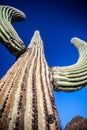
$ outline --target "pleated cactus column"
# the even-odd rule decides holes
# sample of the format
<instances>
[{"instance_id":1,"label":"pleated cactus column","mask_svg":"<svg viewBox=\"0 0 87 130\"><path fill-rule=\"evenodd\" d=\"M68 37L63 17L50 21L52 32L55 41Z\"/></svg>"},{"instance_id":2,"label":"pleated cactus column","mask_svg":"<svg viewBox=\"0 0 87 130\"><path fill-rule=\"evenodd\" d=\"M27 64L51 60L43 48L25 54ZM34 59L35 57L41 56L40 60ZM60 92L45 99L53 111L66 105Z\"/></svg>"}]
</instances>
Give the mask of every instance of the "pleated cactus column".
<instances>
[{"instance_id":1,"label":"pleated cactus column","mask_svg":"<svg viewBox=\"0 0 87 130\"><path fill-rule=\"evenodd\" d=\"M45 59L43 47L43 43L40 36L39 31L35 31L34 35L29 46L27 50L15 63L8 71L5 76L1 79L0 84L0 130L59 130L60 128L56 107L54 102L53 87L51 83L51 74L49 68Z\"/></svg>"}]
</instances>

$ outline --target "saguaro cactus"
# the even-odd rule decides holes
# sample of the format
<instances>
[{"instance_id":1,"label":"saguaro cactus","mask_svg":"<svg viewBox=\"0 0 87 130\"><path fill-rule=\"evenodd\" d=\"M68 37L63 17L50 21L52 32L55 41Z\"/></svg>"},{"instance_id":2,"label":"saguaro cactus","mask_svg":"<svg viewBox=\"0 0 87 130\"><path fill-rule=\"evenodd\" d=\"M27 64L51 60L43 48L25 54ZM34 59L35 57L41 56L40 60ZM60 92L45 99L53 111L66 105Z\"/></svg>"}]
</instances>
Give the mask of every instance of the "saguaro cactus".
<instances>
[{"instance_id":1,"label":"saguaro cactus","mask_svg":"<svg viewBox=\"0 0 87 130\"><path fill-rule=\"evenodd\" d=\"M60 126L54 99L53 90L60 91L74 91L84 87L82 86L87 84L87 46L86 42L83 41L77 38L73 38L72 41L77 48L79 52L80 57L77 63L71 66L65 67L49 67L46 61L44 54L43 42L40 36L39 31L35 31L34 35L25 53L21 55L12 67L8 70L6 74L0 81L0 130L60 130Z\"/></svg>"},{"instance_id":2,"label":"saguaro cactus","mask_svg":"<svg viewBox=\"0 0 87 130\"><path fill-rule=\"evenodd\" d=\"M55 130L59 129L59 125L56 108L54 102L53 89L51 80L52 81L50 73L49 68L45 59L44 54L43 47L43 43L41 39L38 31L36 31L33 37L26 53L20 57L17 61L11 68L7 73L2 79L0 82L0 91L1 89L0 96L0 121L1 119L0 126L0 130L6 130L7 127L8 129L9 130L16 129L23 130L21 129L30 130L48 130L46 129Z\"/></svg>"}]
</instances>

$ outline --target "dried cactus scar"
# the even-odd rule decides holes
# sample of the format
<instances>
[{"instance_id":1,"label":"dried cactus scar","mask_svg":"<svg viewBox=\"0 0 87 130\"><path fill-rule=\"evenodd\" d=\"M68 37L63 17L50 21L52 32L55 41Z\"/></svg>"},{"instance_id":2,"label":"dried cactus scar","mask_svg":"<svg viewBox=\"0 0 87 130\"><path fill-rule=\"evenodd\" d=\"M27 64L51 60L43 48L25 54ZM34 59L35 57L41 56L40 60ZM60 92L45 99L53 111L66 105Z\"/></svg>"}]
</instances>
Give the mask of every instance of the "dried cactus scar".
<instances>
[{"instance_id":1,"label":"dried cactus scar","mask_svg":"<svg viewBox=\"0 0 87 130\"><path fill-rule=\"evenodd\" d=\"M17 59L22 53L24 53L26 50L26 48L23 42L19 37L17 33L13 27L11 23L16 22L23 21L25 18L25 14L19 10L15 8L8 6L0 6L0 41L10 52L11 53L16 56Z\"/></svg>"}]
</instances>

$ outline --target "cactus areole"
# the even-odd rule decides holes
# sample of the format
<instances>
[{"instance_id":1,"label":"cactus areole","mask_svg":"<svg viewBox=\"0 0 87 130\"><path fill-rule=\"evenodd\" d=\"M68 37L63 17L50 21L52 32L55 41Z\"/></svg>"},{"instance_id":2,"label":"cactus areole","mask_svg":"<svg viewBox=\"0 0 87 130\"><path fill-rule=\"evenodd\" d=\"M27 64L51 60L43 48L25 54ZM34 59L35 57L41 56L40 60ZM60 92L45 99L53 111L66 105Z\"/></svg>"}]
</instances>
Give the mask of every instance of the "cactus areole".
<instances>
[{"instance_id":1,"label":"cactus areole","mask_svg":"<svg viewBox=\"0 0 87 130\"><path fill-rule=\"evenodd\" d=\"M0 20L0 39L7 49L9 50L9 48L8 43L12 49L9 51L17 57L19 56L18 60L15 63L7 72L5 76L0 80L0 130L60 130L60 126L56 108L55 103L55 101L53 93L54 90L59 91L66 91L66 92L78 90L82 88L83 86L87 84L87 51L87 42L83 41L78 38L74 38L70 41L75 45L79 53L79 58L76 64L70 66L62 67L49 67L45 58L43 44L39 31L35 31L30 43L28 47L24 52L22 51L25 47L24 43L22 42L14 29L13 29L11 24L8 21L8 14L12 21L18 21L22 16L24 19L24 14L23 14L15 12L13 7L7 6L0 6L0 14L5 15L4 19ZM8 38L15 36L14 41L9 42ZM9 24L8 28L5 24ZM13 51L13 47L14 49L16 51ZM15 10L17 11L19 12L19 10ZM13 16L15 17L11 17L11 15ZM2 20L4 21L2 24ZM11 37L12 32L13 34ZM6 40L8 41L7 43ZM20 57L19 55L20 52Z\"/></svg>"}]
</instances>

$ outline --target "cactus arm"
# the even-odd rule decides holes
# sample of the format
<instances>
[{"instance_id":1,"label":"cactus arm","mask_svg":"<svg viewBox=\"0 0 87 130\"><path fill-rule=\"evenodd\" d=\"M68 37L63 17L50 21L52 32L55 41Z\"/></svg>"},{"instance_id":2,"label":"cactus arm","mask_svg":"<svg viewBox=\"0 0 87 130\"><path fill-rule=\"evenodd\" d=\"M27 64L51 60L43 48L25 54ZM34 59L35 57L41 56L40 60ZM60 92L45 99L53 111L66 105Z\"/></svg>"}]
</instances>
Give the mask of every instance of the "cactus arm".
<instances>
[{"instance_id":1,"label":"cactus arm","mask_svg":"<svg viewBox=\"0 0 87 130\"><path fill-rule=\"evenodd\" d=\"M51 69L52 73L53 81L54 90L59 91L73 91L81 89L81 88L87 84L87 43L84 41L78 38L72 38L71 42L73 43L73 44L77 49L79 53L79 57L77 63L74 64L69 66L61 67L52 67Z\"/></svg>"},{"instance_id":2,"label":"cactus arm","mask_svg":"<svg viewBox=\"0 0 87 130\"><path fill-rule=\"evenodd\" d=\"M25 19L25 17L24 13L17 9L9 6L0 6L0 41L11 53L17 57L26 50L26 48L23 42L19 37L12 25L13 22L16 22L21 21Z\"/></svg>"}]
</instances>

